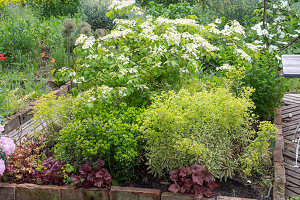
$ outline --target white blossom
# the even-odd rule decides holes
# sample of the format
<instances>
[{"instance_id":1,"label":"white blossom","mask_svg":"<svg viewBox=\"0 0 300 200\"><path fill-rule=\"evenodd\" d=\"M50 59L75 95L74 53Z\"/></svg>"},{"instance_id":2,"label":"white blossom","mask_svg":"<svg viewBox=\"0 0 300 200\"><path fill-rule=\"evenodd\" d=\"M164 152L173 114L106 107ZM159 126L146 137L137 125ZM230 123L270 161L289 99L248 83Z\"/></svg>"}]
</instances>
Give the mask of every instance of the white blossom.
<instances>
[{"instance_id":1,"label":"white blossom","mask_svg":"<svg viewBox=\"0 0 300 200\"><path fill-rule=\"evenodd\" d=\"M122 0L124 1L120 0L122 1L116 0L114 0L109 7L110 11L112 9L120 10L124 8L132 5L135 4L135 0Z\"/></svg>"},{"instance_id":2,"label":"white blossom","mask_svg":"<svg viewBox=\"0 0 300 200\"><path fill-rule=\"evenodd\" d=\"M85 41L88 37L86 35L82 34L76 39L75 45L81 44L85 42Z\"/></svg>"},{"instance_id":3,"label":"white blossom","mask_svg":"<svg viewBox=\"0 0 300 200\"><path fill-rule=\"evenodd\" d=\"M250 49L254 51L257 51L258 50L258 46L255 45L250 43L246 43L246 46Z\"/></svg>"},{"instance_id":4,"label":"white blossom","mask_svg":"<svg viewBox=\"0 0 300 200\"><path fill-rule=\"evenodd\" d=\"M92 47L95 41L94 37L90 37L86 39L83 46L82 45L82 49L87 49Z\"/></svg>"},{"instance_id":5,"label":"white blossom","mask_svg":"<svg viewBox=\"0 0 300 200\"><path fill-rule=\"evenodd\" d=\"M124 65L128 64L129 62L129 58L125 56L123 55L125 54L122 54L116 59Z\"/></svg>"},{"instance_id":6,"label":"white blossom","mask_svg":"<svg viewBox=\"0 0 300 200\"><path fill-rule=\"evenodd\" d=\"M274 45L270 45L268 49L270 50L268 51L272 53L273 52L275 52L273 51L280 49L278 47Z\"/></svg>"},{"instance_id":7,"label":"white blossom","mask_svg":"<svg viewBox=\"0 0 300 200\"><path fill-rule=\"evenodd\" d=\"M228 70L233 69L231 68L233 67L228 64L224 64L221 66L216 68L217 71L222 70Z\"/></svg>"},{"instance_id":8,"label":"white blossom","mask_svg":"<svg viewBox=\"0 0 300 200\"><path fill-rule=\"evenodd\" d=\"M100 87L100 91L101 90L103 94L108 94L112 89L113 91L113 88L103 85Z\"/></svg>"},{"instance_id":9,"label":"white blossom","mask_svg":"<svg viewBox=\"0 0 300 200\"><path fill-rule=\"evenodd\" d=\"M215 21L215 23L220 24L221 22L221 20L217 18Z\"/></svg>"},{"instance_id":10,"label":"white blossom","mask_svg":"<svg viewBox=\"0 0 300 200\"><path fill-rule=\"evenodd\" d=\"M250 56L242 50L240 49L236 49L235 51L244 59L245 59L250 62L251 60L251 56Z\"/></svg>"}]
</instances>

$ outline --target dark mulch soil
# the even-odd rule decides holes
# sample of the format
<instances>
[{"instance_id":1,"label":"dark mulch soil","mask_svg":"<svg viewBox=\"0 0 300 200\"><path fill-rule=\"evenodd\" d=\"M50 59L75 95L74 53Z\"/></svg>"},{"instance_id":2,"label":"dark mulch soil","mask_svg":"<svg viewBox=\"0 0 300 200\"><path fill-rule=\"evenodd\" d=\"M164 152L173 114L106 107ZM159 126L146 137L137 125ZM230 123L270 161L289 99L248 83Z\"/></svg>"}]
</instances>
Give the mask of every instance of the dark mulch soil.
<instances>
[{"instance_id":1,"label":"dark mulch soil","mask_svg":"<svg viewBox=\"0 0 300 200\"><path fill-rule=\"evenodd\" d=\"M216 183L220 186L213 191L217 194L216 195L237 197L248 198L263 200L270 199L271 199L271 197L267 198L263 198L267 195L267 192L262 193L262 192L255 188L258 188L252 185L254 184L247 183L247 181L238 176L237 176L232 179L226 181L226 183L223 179L223 181L216 180ZM144 178L140 178L133 181L122 182L118 184L120 185L118 186L125 187L136 187L147 188L158 189L162 191L163 192L167 192L168 188L171 183L167 179L161 180L156 179L148 175L146 176L140 176Z\"/></svg>"}]
</instances>

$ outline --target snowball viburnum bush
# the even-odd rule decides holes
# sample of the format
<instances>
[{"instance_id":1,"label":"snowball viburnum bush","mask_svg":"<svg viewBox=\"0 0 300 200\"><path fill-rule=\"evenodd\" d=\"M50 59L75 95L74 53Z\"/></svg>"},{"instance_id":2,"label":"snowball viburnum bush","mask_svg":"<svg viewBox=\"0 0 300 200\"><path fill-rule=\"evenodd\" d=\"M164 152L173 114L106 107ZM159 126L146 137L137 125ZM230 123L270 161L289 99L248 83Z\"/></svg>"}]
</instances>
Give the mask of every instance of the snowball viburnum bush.
<instances>
[{"instance_id":1,"label":"snowball viburnum bush","mask_svg":"<svg viewBox=\"0 0 300 200\"><path fill-rule=\"evenodd\" d=\"M13 154L15 150L15 144L13 140L9 138L2 136L0 136L0 175L2 176L5 170L6 162L6 156L9 155ZM0 124L0 135L4 130L4 126Z\"/></svg>"}]
</instances>

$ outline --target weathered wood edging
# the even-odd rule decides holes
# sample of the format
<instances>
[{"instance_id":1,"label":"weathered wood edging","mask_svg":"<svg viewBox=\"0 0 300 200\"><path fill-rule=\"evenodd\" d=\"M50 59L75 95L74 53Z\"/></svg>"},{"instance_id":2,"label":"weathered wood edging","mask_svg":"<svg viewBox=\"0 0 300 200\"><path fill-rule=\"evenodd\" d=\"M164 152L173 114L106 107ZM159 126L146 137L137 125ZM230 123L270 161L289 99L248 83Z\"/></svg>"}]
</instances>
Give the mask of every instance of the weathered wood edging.
<instances>
[{"instance_id":1,"label":"weathered wood edging","mask_svg":"<svg viewBox=\"0 0 300 200\"><path fill-rule=\"evenodd\" d=\"M277 138L273 155L274 169L274 178L275 178L273 186L273 200L285 200L285 191L286 179L285 174L284 159L283 155L284 145L284 138L282 134L282 120L281 107L280 109L276 109L276 115L274 121L275 126L277 130Z\"/></svg>"},{"instance_id":2,"label":"weathered wood edging","mask_svg":"<svg viewBox=\"0 0 300 200\"><path fill-rule=\"evenodd\" d=\"M73 186L59 186L47 185L25 184L18 184L0 183L0 200L192 200L195 198L188 195L169 193L171 192L165 192L161 193L161 191L156 189L152 189L131 187L124 187L112 186L110 190L106 189L92 188L87 189L83 188L76 188ZM253 199L234 197L229 197L220 196L216 197L208 198L203 198L203 200L253 200Z\"/></svg>"},{"instance_id":3,"label":"weathered wood edging","mask_svg":"<svg viewBox=\"0 0 300 200\"><path fill-rule=\"evenodd\" d=\"M29 106L13 115L7 118L9 119L5 121L5 129L4 134L6 134L12 131L28 121L33 118L33 113L32 113L34 105L40 100L35 100L37 101L32 102ZM61 96L63 95L70 90L70 83L67 83L67 84L54 91L50 92L57 96Z\"/></svg>"}]
</instances>

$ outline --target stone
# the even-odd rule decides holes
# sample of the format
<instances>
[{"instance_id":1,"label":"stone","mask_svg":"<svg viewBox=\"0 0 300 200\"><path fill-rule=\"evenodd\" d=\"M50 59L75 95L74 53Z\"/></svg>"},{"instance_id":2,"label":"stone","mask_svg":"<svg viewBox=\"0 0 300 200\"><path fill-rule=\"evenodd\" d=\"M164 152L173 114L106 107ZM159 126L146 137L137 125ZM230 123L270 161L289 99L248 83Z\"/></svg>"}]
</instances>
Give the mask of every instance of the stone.
<instances>
[{"instance_id":1,"label":"stone","mask_svg":"<svg viewBox=\"0 0 300 200\"><path fill-rule=\"evenodd\" d=\"M76 188L72 186L65 186L61 188L61 200L109 200L109 191L104 189L96 188L91 188L87 189L83 188Z\"/></svg>"},{"instance_id":2,"label":"stone","mask_svg":"<svg viewBox=\"0 0 300 200\"><path fill-rule=\"evenodd\" d=\"M278 149L283 150L284 148L284 139L283 135L277 135L276 146L275 144L275 149Z\"/></svg>"},{"instance_id":3,"label":"stone","mask_svg":"<svg viewBox=\"0 0 300 200\"><path fill-rule=\"evenodd\" d=\"M284 184L286 183L285 170L284 163L276 162L274 162L274 174L275 182L278 183Z\"/></svg>"},{"instance_id":4,"label":"stone","mask_svg":"<svg viewBox=\"0 0 300 200\"><path fill-rule=\"evenodd\" d=\"M275 124L275 128L277 129L277 135L282 135L282 125Z\"/></svg>"},{"instance_id":5,"label":"stone","mask_svg":"<svg viewBox=\"0 0 300 200\"><path fill-rule=\"evenodd\" d=\"M283 152L281 149L275 149L273 153L273 158L274 162L283 162L284 161Z\"/></svg>"},{"instance_id":6,"label":"stone","mask_svg":"<svg viewBox=\"0 0 300 200\"><path fill-rule=\"evenodd\" d=\"M44 186L32 184L19 184L21 185L17 185L16 189L15 198L16 196L15 200L61 200L60 190L62 188L58 186L52 186L46 185Z\"/></svg>"},{"instance_id":7,"label":"stone","mask_svg":"<svg viewBox=\"0 0 300 200\"><path fill-rule=\"evenodd\" d=\"M194 197L190 195L175 193L167 192L163 192L161 196L161 200L194 200Z\"/></svg>"},{"instance_id":8,"label":"stone","mask_svg":"<svg viewBox=\"0 0 300 200\"><path fill-rule=\"evenodd\" d=\"M253 199L247 198L233 197L218 196L217 199L218 200L255 200Z\"/></svg>"},{"instance_id":9,"label":"stone","mask_svg":"<svg viewBox=\"0 0 300 200\"><path fill-rule=\"evenodd\" d=\"M17 185L17 184L1 183L0 184L0 200L15 200L15 189Z\"/></svg>"},{"instance_id":10,"label":"stone","mask_svg":"<svg viewBox=\"0 0 300 200\"><path fill-rule=\"evenodd\" d=\"M273 200L285 200L285 184L283 184L277 183L276 180L273 186Z\"/></svg>"},{"instance_id":11,"label":"stone","mask_svg":"<svg viewBox=\"0 0 300 200\"><path fill-rule=\"evenodd\" d=\"M110 196L110 200L160 200L160 190L152 189L139 188L131 187L122 187L112 186L109 196Z\"/></svg>"},{"instance_id":12,"label":"stone","mask_svg":"<svg viewBox=\"0 0 300 200\"><path fill-rule=\"evenodd\" d=\"M275 112L276 114L275 113L274 124L276 124L281 125L282 123L282 121L281 108L277 108Z\"/></svg>"},{"instance_id":13,"label":"stone","mask_svg":"<svg viewBox=\"0 0 300 200\"><path fill-rule=\"evenodd\" d=\"M290 112L288 115L289 118L292 118L293 116L292 112L291 114Z\"/></svg>"}]
</instances>

